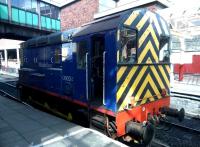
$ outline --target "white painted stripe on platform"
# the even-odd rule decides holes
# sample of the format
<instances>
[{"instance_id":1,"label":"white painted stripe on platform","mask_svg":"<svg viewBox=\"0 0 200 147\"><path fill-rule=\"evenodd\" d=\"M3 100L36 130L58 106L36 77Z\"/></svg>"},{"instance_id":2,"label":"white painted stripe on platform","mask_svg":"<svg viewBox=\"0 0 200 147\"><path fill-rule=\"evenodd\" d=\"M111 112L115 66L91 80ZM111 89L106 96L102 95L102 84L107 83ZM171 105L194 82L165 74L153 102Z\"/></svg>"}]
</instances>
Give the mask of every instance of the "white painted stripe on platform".
<instances>
[{"instance_id":1,"label":"white painted stripe on platform","mask_svg":"<svg viewBox=\"0 0 200 147\"><path fill-rule=\"evenodd\" d=\"M100 135L98 136L103 137L107 140L121 147L129 147L127 146L126 145L122 143L112 139L99 132L98 131L87 128L83 128L79 130L68 134L63 136L59 136L49 140L37 145L33 146L30 147L43 147L43 146L51 144L56 142L61 141L65 139L75 135L82 132L87 131L93 132L95 134Z\"/></svg>"},{"instance_id":2,"label":"white painted stripe on platform","mask_svg":"<svg viewBox=\"0 0 200 147\"><path fill-rule=\"evenodd\" d=\"M103 137L109 140L115 144L120 146L123 147L128 147L128 146L122 143L110 138L99 132L95 130L86 128L87 130L99 135L102 137Z\"/></svg>"},{"instance_id":3,"label":"white painted stripe on platform","mask_svg":"<svg viewBox=\"0 0 200 147\"><path fill-rule=\"evenodd\" d=\"M32 146L30 147L40 147L51 144L55 142L60 141L67 138L75 135L86 130L86 128L81 128L83 129L78 130L63 136L59 136L52 139L46 141L40 144Z\"/></svg>"}]
</instances>

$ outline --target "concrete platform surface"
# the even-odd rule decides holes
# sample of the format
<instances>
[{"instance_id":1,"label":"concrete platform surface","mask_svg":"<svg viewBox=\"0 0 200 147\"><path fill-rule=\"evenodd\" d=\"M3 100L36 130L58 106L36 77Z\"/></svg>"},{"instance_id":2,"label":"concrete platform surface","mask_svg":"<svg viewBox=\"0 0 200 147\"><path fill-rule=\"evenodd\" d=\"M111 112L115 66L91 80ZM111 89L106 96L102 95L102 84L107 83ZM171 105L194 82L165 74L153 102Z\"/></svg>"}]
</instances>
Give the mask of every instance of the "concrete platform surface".
<instances>
[{"instance_id":1,"label":"concrete platform surface","mask_svg":"<svg viewBox=\"0 0 200 147\"><path fill-rule=\"evenodd\" d=\"M171 91L176 92L185 93L187 94L200 95L200 75L190 74L184 75L184 77L182 81L178 81L178 76L177 73L174 77L174 81L170 84L172 85Z\"/></svg>"},{"instance_id":2,"label":"concrete platform surface","mask_svg":"<svg viewBox=\"0 0 200 147\"><path fill-rule=\"evenodd\" d=\"M175 74L174 77L174 82L177 83L191 85L200 86L200 75L198 74L186 74L183 76L183 80L181 81L179 81L179 79L178 74Z\"/></svg>"},{"instance_id":3,"label":"concrete platform surface","mask_svg":"<svg viewBox=\"0 0 200 147\"><path fill-rule=\"evenodd\" d=\"M42 112L36 109L14 101L4 97L0 96L0 147L25 147L29 146L36 147L92 147L107 147L107 146L111 147L126 146L118 141L113 140L102 134L96 131L86 128L77 125L57 117L44 112Z\"/></svg>"},{"instance_id":4,"label":"concrete platform surface","mask_svg":"<svg viewBox=\"0 0 200 147\"><path fill-rule=\"evenodd\" d=\"M174 83L173 87L171 89L172 92L177 92L189 94L194 95L200 96L200 86L198 85L191 85L183 83L177 83L179 82L175 83Z\"/></svg>"},{"instance_id":5,"label":"concrete platform surface","mask_svg":"<svg viewBox=\"0 0 200 147\"><path fill-rule=\"evenodd\" d=\"M18 77L10 75L0 73L0 82L9 81L17 80L18 78Z\"/></svg>"}]
</instances>

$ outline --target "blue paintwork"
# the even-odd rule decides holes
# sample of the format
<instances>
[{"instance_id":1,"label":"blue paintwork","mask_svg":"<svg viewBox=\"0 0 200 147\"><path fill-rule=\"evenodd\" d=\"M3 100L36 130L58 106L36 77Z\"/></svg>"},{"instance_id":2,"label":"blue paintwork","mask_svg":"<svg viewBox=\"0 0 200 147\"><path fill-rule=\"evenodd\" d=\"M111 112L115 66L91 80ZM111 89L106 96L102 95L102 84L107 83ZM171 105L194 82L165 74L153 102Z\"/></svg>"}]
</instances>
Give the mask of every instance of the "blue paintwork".
<instances>
[{"instance_id":1,"label":"blue paintwork","mask_svg":"<svg viewBox=\"0 0 200 147\"><path fill-rule=\"evenodd\" d=\"M71 43L64 43L63 45L62 43L62 48L68 52L68 55L66 59L61 59L63 60L62 63L62 70L63 68L62 73L62 94L65 95L72 97L73 97L74 93L75 93L74 88L74 70L76 65L74 61L73 53L73 49L75 44Z\"/></svg>"},{"instance_id":2,"label":"blue paintwork","mask_svg":"<svg viewBox=\"0 0 200 147\"><path fill-rule=\"evenodd\" d=\"M105 32L101 32L101 34L104 34L105 40L106 61L105 67L106 65L105 86L105 104L104 108L111 110L114 112L116 112L116 96L115 98L116 92L116 67L117 63L116 56L116 30L109 30ZM75 89L76 93L74 93L74 99L79 100L83 102L87 102L86 97L86 71L85 69L81 69L81 70L76 67L75 70L74 87L74 91ZM86 40L88 44L89 58L88 60L91 61L90 56L92 48L92 44L91 40L92 36L96 35L97 33L95 34L90 34L86 36L84 36L78 37L73 40L73 42L77 42L81 41ZM91 65L89 65L89 70L88 68L89 76L89 81L90 79ZM74 63L76 63L76 53L74 56ZM90 86L91 86L90 82L89 85Z\"/></svg>"},{"instance_id":3,"label":"blue paintwork","mask_svg":"<svg viewBox=\"0 0 200 147\"><path fill-rule=\"evenodd\" d=\"M86 95L86 69L78 69L76 64L77 60L77 56L75 52L73 55L73 62L75 63L74 72L74 93L73 98L82 102L87 102ZM88 36L86 37L84 37L76 38L73 42L87 41L87 48L89 51L90 47L90 41Z\"/></svg>"},{"instance_id":4,"label":"blue paintwork","mask_svg":"<svg viewBox=\"0 0 200 147\"><path fill-rule=\"evenodd\" d=\"M73 40L74 43L66 43L55 45L40 47L29 49L24 49L25 56L29 58L28 62L24 64L22 68L28 68L35 69L31 72L21 72L19 76L23 75L22 81L28 80L29 81L24 83L27 84L62 95L69 96L72 98L81 102L88 103L86 96L86 69L77 69L77 55L75 49L75 43L82 41L87 41L87 51L89 54L88 62L90 63L91 59L90 55L92 48L92 43L91 39L94 34L89 35L75 38ZM109 31L102 32L105 37L106 64L106 77L105 82L106 80L105 86L106 90L105 91L105 104L104 108L116 112L116 97L115 99L116 91L116 67L117 63L116 56L116 30L107 30ZM56 49L59 49L60 54L65 50L68 54L67 58L62 61L62 57L60 56L60 63L55 63L55 59ZM89 78L90 76L91 68L91 64L89 64L88 70ZM33 60L37 57L37 62ZM89 84L89 90L91 85Z\"/></svg>"},{"instance_id":5,"label":"blue paintwork","mask_svg":"<svg viewBox=\"0 0 200 147\"><path fill-rule=\"evenodd\" d=\"M146 12L145 8L144 10L140 10L139 9L140 13L137 19L135 19L131 26L124 26L124 21L129 17L133 10L128 11L120 18L121 22L118 23L118 28L107 30L100 32L93 33L73 38L72 42L49 45L54 43L50 43L46 46L34 48L24 48L24 56L29 59L23 64L22 68L32 68L34 71L20 71L19 76L20 82L25 84L34 86L60 95L67 96L71 97L71 98L80 102L89 103L86 97L86 69L77 69L77 55L76 48L73 44L83 41L87 41L88 62L89 62L88 68L88 72L89 82L88 80L89 88L88 87L90 97L92 86L91 78L91 65L92 43L92 37L95 35L103 35L104 37L106 55L105 74L105 104L103 108L116 112L117 111L116 98L117 86L116 82L117 70L117 53L121 48L120 40L118 43L117 40L117 29L121 29L123 27L129 27L137 30L137 38L144 33L144 27L138 32L135 25L138 23ZM69 34L70 34L77 30L69 30L69 32L64 32L62 36L68 41ZM66 50L67 57L62 59L61 53ZM137 57L141 53L143 45L137 51ZM60 54L59 58L59 62L56 62L56 54ZM37 58L37 63L34 62L34 58ZM145 24L146 25L150 24L148 20ZM30 76L33 74L40 75L38 76ZM160 17L157 14L156 17Z\"/></svg>"},{"instance_id":6,"label":"blue paintwork","mask_svg":"<svg viewBox=\"0 0 200 147\"><path fill-rule=\"evenodd\" d=\"M116 69L117 61L116 56L117 58L116 38L116 30L111 30L106 33L105 38L106 63L106 71L105 88L106 88L105 93L106 104L106 108L115 112L116 110L116 75L117 71Z\"/></svg>"}]
</instances>

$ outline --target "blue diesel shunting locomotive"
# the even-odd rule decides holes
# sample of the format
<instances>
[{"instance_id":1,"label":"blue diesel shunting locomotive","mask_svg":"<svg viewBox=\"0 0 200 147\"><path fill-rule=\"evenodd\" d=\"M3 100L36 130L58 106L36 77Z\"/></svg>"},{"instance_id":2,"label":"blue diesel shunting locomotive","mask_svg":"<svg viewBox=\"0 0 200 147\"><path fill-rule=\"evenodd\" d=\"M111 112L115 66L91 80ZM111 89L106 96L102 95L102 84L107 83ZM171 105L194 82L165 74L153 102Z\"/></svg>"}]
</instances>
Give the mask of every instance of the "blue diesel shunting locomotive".
<instances>
[{"instance_id":1,"label":"blue diesel shunting locomotive","mask_svg":"<svg viewBox=\"0 0 200 147\"><path fill-rule=\"evenodd\" d=\"M111 137L115 138L126 135L143 140L144 143L149 143L153 137L153 128L150 122L161 116L162 113L169 115L178 116L181 120L184 115L184 111L178 111L169 108L170 99L169 92L170 83L169 76L170 71L169 56L169 29L164 19L155 13L143 9L141 10L130 10L96 20L76 30L57 33L28 40L21 45L20 56L21 54L21 67L19 73L19 85L21 98L30 102L36 103L54 112L63 111L62 116L70 120L77 120L89 123L89 125L105 132ZM161 58L160 54L164 50L165 56Z\"/></svg>"}]
</instances>

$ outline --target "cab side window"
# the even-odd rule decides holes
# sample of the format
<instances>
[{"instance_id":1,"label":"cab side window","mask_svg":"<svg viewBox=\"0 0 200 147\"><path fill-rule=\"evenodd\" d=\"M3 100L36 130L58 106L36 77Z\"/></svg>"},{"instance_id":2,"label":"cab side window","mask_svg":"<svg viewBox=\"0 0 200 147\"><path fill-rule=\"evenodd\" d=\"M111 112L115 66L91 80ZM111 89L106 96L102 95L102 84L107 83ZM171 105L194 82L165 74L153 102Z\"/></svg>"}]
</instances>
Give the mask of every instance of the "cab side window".
<instances>
[{"instance_id":1,"label":"cab side window","mask_svg":"<svg viewBox=\"0 0 200 147\"><path fill-rule=\"evenodd\" d=\"M120 33L120 39L121 43L120 41L121 46L120 53L120 63L135 63L137 59L137 47L136 49L137 44L136 35L136 31L128 28L123 28Z\"/></svg>"},{"instance_id":2,"label":"cab side window","mask_svg":"<svg viewBox=\"0 0 200 147\"><path fill-rule=\"evenodd\" d=\"M170 62L170 57L169 42L169 37L165 36L161 36L160 40L159 53L159 61L162 62Z\"/></svg>"},{"instance_id":3,"label":"cab side window","mask_svg":"<svg viewBox=\"0 0 200 147\"><path fill-rule=\"evenodd\" d=\"M85 69L86 65L86 58L87 46L87 42L85 41L80 41L82 42L78 42L77 45L77 51L76 49L77 53L77 68L80 69Z\"/></svg>"}]
</instances>

